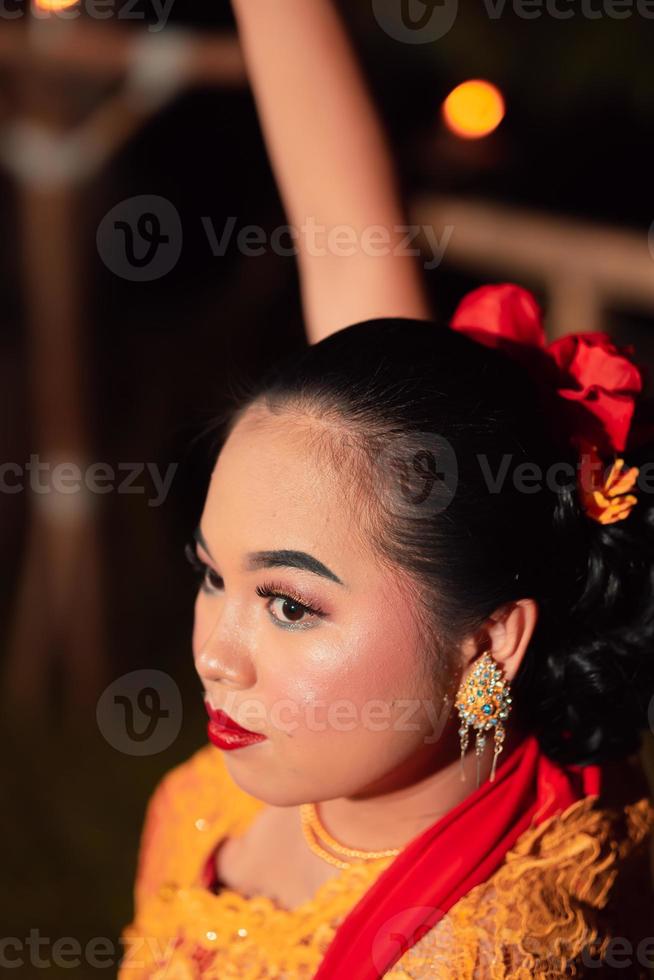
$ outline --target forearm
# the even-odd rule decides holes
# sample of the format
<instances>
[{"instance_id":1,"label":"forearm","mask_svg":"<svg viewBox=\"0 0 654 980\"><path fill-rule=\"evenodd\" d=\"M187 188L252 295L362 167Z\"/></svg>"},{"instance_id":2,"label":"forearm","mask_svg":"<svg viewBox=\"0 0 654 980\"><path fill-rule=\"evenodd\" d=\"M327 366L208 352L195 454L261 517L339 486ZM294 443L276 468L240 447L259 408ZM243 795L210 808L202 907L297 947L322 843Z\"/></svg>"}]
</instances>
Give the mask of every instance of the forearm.
<instances>
[{"instance_id":1,"label":"forearm","mask_svg":"<svg viewBox=\"0 0 654 980\"><path fill-rule=\"evenodd\" d=\"M331 0L233 0L242 45L268 151L289 221L298 234L297 245L305 308L314 324L322 319L317 306L330 279L338 281L355 272L363 278L362 315L399 315L398 309L417 316L429 316L415 259L396 254L406 234L406 222L390 152L385 133L347 34ZM329 229L346 225L360 255L333 254L327 243ZM366 229L381 226L386 230L387 256L365 254ZM365 278L379 279L379 313L371 307ZM390 271L394 280L390 296L385 296L383 281ZM410 296L393 308L393 294ZM351 306L342 315L356 316L356 304L350 299ZM317 332L329 331L327 321L317 324ZM308 221L313 229L313 239L303 231ZM319 240L314 231L324 228L325 232Z\"/></svg>"}]
</instances>

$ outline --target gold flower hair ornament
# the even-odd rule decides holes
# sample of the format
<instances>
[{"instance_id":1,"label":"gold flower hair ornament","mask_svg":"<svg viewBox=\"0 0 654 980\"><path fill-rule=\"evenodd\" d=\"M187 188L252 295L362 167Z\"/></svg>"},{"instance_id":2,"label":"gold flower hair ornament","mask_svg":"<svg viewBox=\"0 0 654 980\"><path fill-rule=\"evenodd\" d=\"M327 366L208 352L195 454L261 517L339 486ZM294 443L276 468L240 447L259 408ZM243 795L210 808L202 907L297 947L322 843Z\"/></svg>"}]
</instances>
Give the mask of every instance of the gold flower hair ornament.
<instances>
[{"instance_id":1,"label":"gold flower hair ornament","mask_svg":"<svg viewBox=\"0 0 654 980\"><path fill-rule=\"evenodd\" d=\"M636 496L629 492L635 485L640 468L633 466L626 470L624 458L615 459L607 476L603 479L602 474L604 467L596 445L586 444L581 451L581 465L579 469L578 488L579 499L587 516L601 524L608 525L627 518L638 501Z\"/></svg>"},{"instance_id":2,"label":"gold flower hair ornament","mask_svg":"<svg viewBox=\"0 0 654 980\"><path fill-rule=\"evenodd\" d=\"M633 361L634 346L618 347L605 332L572 333L547 343L540 309L533 295L515 284L506 283L481 287L466 295L451 320L452 328L489 347L498 348L521 364L531 377L541 398L541 411L550 424L551 434L564 446L574 445L581 458L577 478L578 498L586 515L601 524L608 525L627 518L638 500L632 492L640 470L636 467L625 468L625 460L619 456L626 448L637 400L644 386L640 366ZM615 458L605 478L602 458Z\"/></svg>"}]
</instances>

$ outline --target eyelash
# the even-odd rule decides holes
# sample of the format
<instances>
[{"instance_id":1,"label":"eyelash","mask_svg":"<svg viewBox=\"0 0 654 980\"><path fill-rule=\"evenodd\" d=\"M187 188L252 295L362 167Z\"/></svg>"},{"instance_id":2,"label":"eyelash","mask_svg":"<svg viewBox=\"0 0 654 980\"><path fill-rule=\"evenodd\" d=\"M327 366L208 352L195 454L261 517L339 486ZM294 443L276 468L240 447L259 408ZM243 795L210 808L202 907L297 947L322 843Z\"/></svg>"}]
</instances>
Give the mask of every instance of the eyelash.
<instances>
[{"instance_id":1,"label":"eyelash","mask_svg":"<svg viewBox=\"0 0 654 980\"><path fill-rule=\"evenodd\" d=\"M261 586L257 586L256 593L263 598L278 598L286 600L297 606L303 611L315 617L323 618L326 614L317 604L311 605L303 601L299 595L291 591L286 591L275 583L267 582ZM184 550L187 559L196 573L203 577L200 586L206 593L211 594L211 589L207 588L207 573L218 574L205 562L199 558L193 544L187 543ZM287 628L304 628L304 624L285 623L273 616L280 625Z\"/></svg>"}]
</instances>

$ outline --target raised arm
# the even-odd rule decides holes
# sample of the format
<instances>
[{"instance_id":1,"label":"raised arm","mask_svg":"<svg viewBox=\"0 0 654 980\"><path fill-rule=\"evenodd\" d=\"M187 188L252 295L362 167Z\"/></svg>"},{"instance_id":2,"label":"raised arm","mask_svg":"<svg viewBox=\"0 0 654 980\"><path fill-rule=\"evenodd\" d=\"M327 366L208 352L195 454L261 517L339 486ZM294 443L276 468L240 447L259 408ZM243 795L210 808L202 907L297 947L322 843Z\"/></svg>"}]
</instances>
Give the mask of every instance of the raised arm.
<instances>
[{"instance_id":1,"label":"raised arm","mask_svg":"<svg viewBox=\"0 0 654 980\"><path fill-rule=\"evenodd\" d=\"M403 210L392 159L384 131L345 30L331 0L232 0L244 53L271 162L291 227L295 230L304 317L310 344L353 322L379 316L403 316L428 319L432 316L413 243L407 244L407 218Z\"/></svg>"}]
</instances>

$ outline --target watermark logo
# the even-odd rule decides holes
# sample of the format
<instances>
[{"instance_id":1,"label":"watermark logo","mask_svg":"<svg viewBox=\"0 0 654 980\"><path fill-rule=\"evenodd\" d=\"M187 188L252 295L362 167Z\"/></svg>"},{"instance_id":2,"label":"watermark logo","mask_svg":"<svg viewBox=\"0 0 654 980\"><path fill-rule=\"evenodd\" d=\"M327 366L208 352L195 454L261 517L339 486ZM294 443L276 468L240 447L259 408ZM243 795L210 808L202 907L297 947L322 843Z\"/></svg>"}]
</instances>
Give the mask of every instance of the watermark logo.
<instances>
[{"instance_id":1,"label":"watermark logo","mask_svg":"<svg viewBox=\"0 0 654 980\"><path fill-rule=\"evenodd\" d=\"M97 724L105 740L118 751L129 755L142 756L157 754L170 746L177 737L181 728L183 713L181 696L177 684L166 672L152 669L140 669L121 676L108 686L99 699L96 711Z\"/></svg>"},{"instance_id":2,"label":"watermark logo","mask_svg":"<svg viewBox=\"0 0 654 980\"><path fill-rule=\"evenodd\" d=\"M395 962L420 940L443 918L444 912L433 906L418 906L405 908L388 919L378 930L372 942L371 957L375 967L380 975L385 973L390 962ZM428 918L431 924L425 924Z\"/></svg>"},{"instance_id":3,"label":"watermark logo","mask_svg":"<svg viewBox=\"0 0 654 980\"><path fill-rule=\"evenodd\" d=\"M446 510L454 498L458 484L458 464L455 450L445 437L433 432L416 432L408 437L400 436L388 440L382 447L374 468L373 488L386 512L396 518L428 519Z\"/></svg>"},{"instance_id":4,"label":"watermark logo","mask_svg":"<svg viewBox=\"0 0 654 980\"><path fill-rule=\"evenodd\" d=\"M107 267L116 275L127 280L138 282L152 281L163 277L175 267L181 255L183 240L183 231L180 216L173 204L165 198L157 195L140 195L119 202L104 216L98 228L96 242L100 257Z\"/></svg>"},{"instance_id":5,"label":"watermark logo","mask_svg":"<svg viewBox=\"0 0 654 980\"><path fill-rule=\"evenodd\" d=\"M444 37L453 27L458 13L458 0L373 0L373 13L380 26L392 38L403 43L416 44L431 43Z\"/></svg>"}]
</instances>

